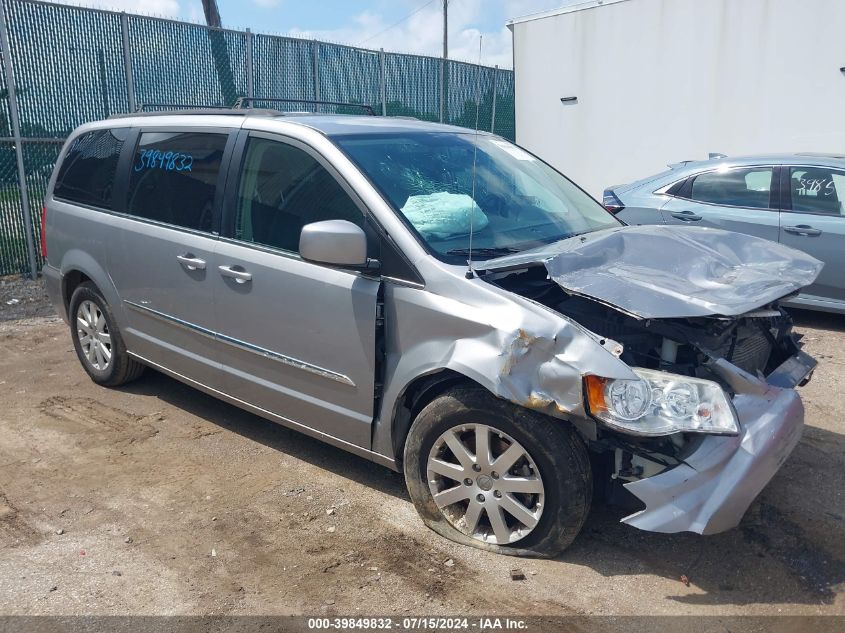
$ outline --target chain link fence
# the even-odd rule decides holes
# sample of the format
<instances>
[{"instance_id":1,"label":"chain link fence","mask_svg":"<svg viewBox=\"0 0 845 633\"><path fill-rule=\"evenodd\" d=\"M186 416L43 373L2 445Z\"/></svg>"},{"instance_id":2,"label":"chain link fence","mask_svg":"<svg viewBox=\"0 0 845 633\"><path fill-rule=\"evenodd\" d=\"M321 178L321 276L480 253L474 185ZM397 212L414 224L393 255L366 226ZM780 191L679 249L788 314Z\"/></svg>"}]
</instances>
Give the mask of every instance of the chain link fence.
<instances>
[{"instance_id":1,"label":"chain link fence","mask_svg":"<svg viewBox=\"0 0 845 633\"><path fill-rule=\"evenodd\" d=\"M23 216L20 201L20 192L18 187L16 155L14 144L10 142L0 142L0 269L3 273L24 272L28 270L27 247Z\"/></svg>"},{"instance_id":2,"label":"chain link fence","mask_svg":"<svg viewBox=\"0 0 845 633\"><path fill-rule=\"evenodd\" d=\"M40 211L48 179L63 142L74 128L85 122L135 110L144 105L229 106L239 97L317 100L368 105L379 115L408 116L473 128L488 130L514 140L514 82L513 71L423 56L384 52L316 41L222 29L171 20L29 0L0 0L0 215L0 275L23 273L35 276L43 263L37 248L40 238ZM273 104L274 109L303 109L296 104Z\"/></svg>"}]
</instances>

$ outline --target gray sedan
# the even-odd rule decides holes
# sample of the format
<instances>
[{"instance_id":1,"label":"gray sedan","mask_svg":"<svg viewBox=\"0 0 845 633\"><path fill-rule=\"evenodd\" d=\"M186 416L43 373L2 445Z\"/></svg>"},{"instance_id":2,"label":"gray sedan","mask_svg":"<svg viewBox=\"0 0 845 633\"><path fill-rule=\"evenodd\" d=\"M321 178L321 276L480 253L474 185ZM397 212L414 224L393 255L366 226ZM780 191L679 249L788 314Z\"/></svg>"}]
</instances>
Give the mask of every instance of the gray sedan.
<instances>
[{"instance_id":1,"label":"gray sedan","mask_svg":"<svg viewBox=\"0 0 845 633\"><path fill-rule=\"evenodd\" d=\"M671 165L669 170L630 184L611 187L604 191L604 205L628 224L670 224L713 227L754 235L805 251L824 262L825 266L815 283L789 303L801 307L845 314L845 275L840 274L845 260L845 155L795 154L729 158L719 155L705 161L687 161Z\"/></svg>"}]
</instances>

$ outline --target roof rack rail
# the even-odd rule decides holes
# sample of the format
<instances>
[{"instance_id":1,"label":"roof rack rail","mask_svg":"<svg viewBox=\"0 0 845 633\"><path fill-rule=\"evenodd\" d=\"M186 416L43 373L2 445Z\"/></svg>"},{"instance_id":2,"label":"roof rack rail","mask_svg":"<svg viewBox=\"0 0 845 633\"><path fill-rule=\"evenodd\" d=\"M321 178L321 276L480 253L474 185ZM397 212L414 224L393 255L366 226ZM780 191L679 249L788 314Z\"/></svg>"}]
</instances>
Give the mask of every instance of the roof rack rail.
<instances>
[{"instance_id":1,"label":"roof rack rail","mask_svg":"<svg viewBox=\"0 0 845 633\"><path fill-rule=\"evenodd\" d=\"M245 104L257 102L282 103L314 105L324 105L348 107L359 108L363 110L371 116L376 116L375 112L372 106L367 104L360 104L343 102L316 100L279 98L257 97L239 97L231 108L236 110L243 109Z\"/></svg>"},{"instance_id":2,"label":"roof rack rail","mask_svg":"<svg viewBox=\"0 0 845 633\"><path fill-rule=\"evenodd\" d=\"M126 113L119 113L110 115L107 119L118 119L142 117L176 116L191 115L243 117L249 116L272 117L279 117L288 116L288 113L270 109L254 109L250 108L238 110L227 108L213 107L215 108L199 108L149 111Z\"/></svg>"},{"instance_id":3,"label":"roof rack rail","mask_svg":"<svg viewBox=\"0 0 845 633\"><path fill-rule=\"evenodd\" d=\"M269 108L248 106L251 102L262 101L273 103L286 103L348 107L359 108L371 116L376 116L373 107L367 104L363 104L329 101L264 97L239 97L232 106L214 105L201 105L170 103L143 103L138 105L133 113L112 114L108 119L115 119L142 116L151 116L173 114L245 116L249 115L264 116L291 116L303 113L297 112L287 112Z\"/></svg>"},{"instance_id":4,"label":"roof rack rail","mask_svg":"<svg viewBox=\"0 0 845 633\"><path fill-rule=\"evenodd\" d=\"M216 105L205 105L187 104L165 103L140 103L136 108L135 113L148 112L152 111L152 108L161 108L169 110L192 109L201 109L214 110L218 109L229 110L230 106Z\"/></svg>"}]
</instances>

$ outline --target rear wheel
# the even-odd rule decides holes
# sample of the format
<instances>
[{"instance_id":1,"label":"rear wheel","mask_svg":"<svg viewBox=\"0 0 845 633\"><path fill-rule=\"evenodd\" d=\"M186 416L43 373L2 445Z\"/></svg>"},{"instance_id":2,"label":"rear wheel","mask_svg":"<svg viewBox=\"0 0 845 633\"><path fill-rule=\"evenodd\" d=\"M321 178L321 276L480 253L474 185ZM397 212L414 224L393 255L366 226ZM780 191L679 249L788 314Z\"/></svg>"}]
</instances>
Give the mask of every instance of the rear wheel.
<instances>
[{"instance_id":1,"label":"rear wheel","mask_svg":"<svg viewBox=\"0 0 845 633\"><path fill-rule=\"evenodd\" d=\"M496 398L481 388L463 388L451 391L437 398L420 412L411 428L405 449L404 468L409 493L424 522L435 531L455 541L505 554L537 556L554 556L568 546L579 532L589 510L592 490L591 470L585 445L566 422L552 419Z\"/></svg>"},{"instance_id":2,"label":"rear wheel","mask_svg":"<svg viewBox=\"0 0 845 633\"><path fill-rule=\"evenodd\" d=\"M75 350L83 367L92 379L99 384L106 386L117 386L135 379L143 372L144 366L129 356L113 315L107 303L97 288L90 281L79 285L72 295L69 308L70 328Z\"/></svg>"}]
</instances>

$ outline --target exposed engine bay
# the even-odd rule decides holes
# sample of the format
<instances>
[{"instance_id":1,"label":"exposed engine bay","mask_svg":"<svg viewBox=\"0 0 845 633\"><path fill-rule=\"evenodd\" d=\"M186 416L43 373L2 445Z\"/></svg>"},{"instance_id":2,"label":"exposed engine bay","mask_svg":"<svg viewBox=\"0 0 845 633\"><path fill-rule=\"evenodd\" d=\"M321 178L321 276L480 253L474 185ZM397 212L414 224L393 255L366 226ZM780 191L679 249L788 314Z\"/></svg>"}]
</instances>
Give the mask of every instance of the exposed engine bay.
<instances>
[{"instance_id":1,"label":"exposed engine bay","mask_svg":"<svg viewBox=\"0 0 845 633\"><path fill-rule=\"evenodd\" d=\"M818 363L801 349L789 316L779 304L813 283L824 265L807 254L773 242L706 227L651 225L622 227L575 235L548 245L474 263L481 279L567 318L603 348L626 376L613 375L606 353L590 358L584 348L575 353L579 364L565 380L570 398L560 405L548 372L538 371L524 381L536 385L540 397L511 399L518 404L555 403L554 417L568 419L590 451L595 491L636 510L621 521L647 531L710 534L733 528L799 441L805 413L796 387L807 381ZM526 359L535 340L528 332L515 346ZM547 362L566 366L568 359L564 353ZM581 406L571 408L573 395ZM510 347L502 355L513 358Z\"/></svg>"},{"instance_id":2,"label":"exposed engine bay","mask_svg":"<svg viewBox=\"0 0 845 633\"><path fill-rule=\"evenodd\" d=\"M800 350L800 337L792 332L792 319L775 301L738 316L701 316L686 318L646 319L626 314L598 301L569 293L549 277L547 269L542 265L513 270L485 274L485 280L563 314L600 337L606 337L623 345L621 360L630 366L658 370L718 382L731 397L735 395L731 386L713 366L714 360L723 359L753 376L764 379ZM701 434L679 433L662 437L642 438L599 429L596 441L590 441L590 448L597 453L597 463L610 474L613 480L633 481L659 473L680 463L699 446L703 438Z\"/></svg>"},{"instance_id":3,"label":"exposed engine bay","mask_svg":"<svg viewBox=\"0 0 845 633\"><path fill-rule=\"evenodd\" d=\"M799 350L799 337L792 333L792 321L788 314L775 303L736 317L705 317L662 319L637 319L590 299L568 294L558 285L549 279L545 267L539 266L522 270L489 275L486 279L503 288L542 304L568 317L594 333L617 341L625 347L620 358L628 365L667 371L721 382L730 394L730 386L708 368L709 361L722 357L752 375L767 375Z\"/></svg>"}]
</instances>

